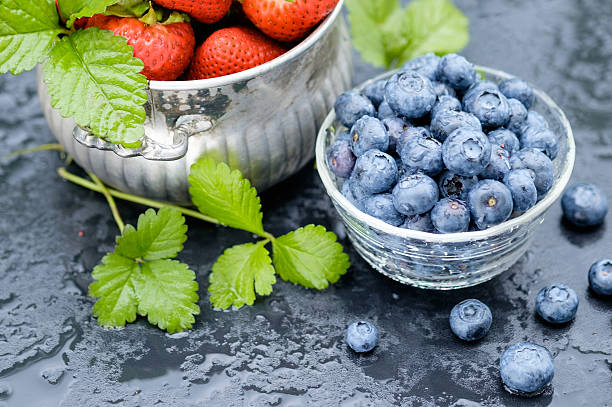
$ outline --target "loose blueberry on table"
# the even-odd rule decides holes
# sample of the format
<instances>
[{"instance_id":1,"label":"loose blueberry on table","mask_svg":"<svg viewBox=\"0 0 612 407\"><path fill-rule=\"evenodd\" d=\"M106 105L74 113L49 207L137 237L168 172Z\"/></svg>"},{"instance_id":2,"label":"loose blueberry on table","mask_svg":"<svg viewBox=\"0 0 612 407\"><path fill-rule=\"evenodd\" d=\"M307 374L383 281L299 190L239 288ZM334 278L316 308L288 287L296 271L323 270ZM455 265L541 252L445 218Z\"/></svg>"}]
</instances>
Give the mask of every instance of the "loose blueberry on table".
<instances>
[{"instance_id":1,"label":"loose blueberry on table","mask_svg":"<svg viewBox=\"0 0 612 407\"><path fill-rule=\"evenodd\" d=\"M377 344L379 336L377 328L371 323L367 321L358 321L350 324L347 329L345 339L349 347L356 352L362 353L371 351Z\"/></svg>"},{"instance_id":2,"label":"loose blueberry on table","mask_svg":"<svg viewBox=\"0 0 612 407\"><path fill-rule=\"evenodd\" d=\"M520 395L527 396L531 396L539 394L551 383L554 375L554 365L552 357L548 350L542 346L527 342L521 342L507 348L501 356L499 369L502 381L509 392Z\"/></svg>"},{"instance_id":3,"label":"loose blueberry on table","mask_svg":"<svg viewBox=\"0 0 612 407\"><path fill-rule=\"evenodd\" d=\"M489 331L492 321L492 314L488 306L476 299L469 299L461 302L453 307L451 311L449 321L452 332L458 337L465 341L475 341L483 338Z\"/></svg>"},{"instance_id":4,"label":"loose blueberry on table","mask_svg":"<svg viewBox=\"0 0 612 407\"><path fill-rule=\"evenodd\" d=\"M568 322L574 318L576 314L579 302L578 297L575 291L563 284L558 283L544 287L538 294L536 298L536 311L541 318L550 323L555 324L562 324Z\"/></svg>"},{"instance_id":5,"label":"loose blueberry on table","mask_svg":"<svg viewBox=\"0 0 612 407\"><path fill-rule=\"evenodd\" d=\"M603 222L608 211L608 201L606 196L600 188L595 185L586 183L580 183L570 186L564 193L561 202L563 213L566 219L573 224L580 227L588 227L600 225Z\"/></svg>"},{"instance_id":6,"label":"loose blueberry on table","mask_svg":"<svg viewBox=\"0 0 612 407\"><path fill-rule=\"evenodd\" d=\"M612 259L603 259L594 263L590 268L588 275L589 286L596 294L604 296L612 296Z\"/></svg>"}]
</instances>

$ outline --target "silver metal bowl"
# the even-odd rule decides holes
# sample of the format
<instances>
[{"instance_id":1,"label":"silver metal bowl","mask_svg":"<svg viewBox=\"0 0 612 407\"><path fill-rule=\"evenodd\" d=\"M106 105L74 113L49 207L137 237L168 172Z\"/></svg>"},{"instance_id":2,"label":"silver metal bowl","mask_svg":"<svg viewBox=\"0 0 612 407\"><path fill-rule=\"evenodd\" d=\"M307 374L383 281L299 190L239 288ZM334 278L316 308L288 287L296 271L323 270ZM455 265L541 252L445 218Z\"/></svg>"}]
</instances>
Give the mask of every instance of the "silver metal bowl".
<instances>
[{"instance_id":1,"label":"silver metal bowl","mask_svg":"<svg viewBox=\"0 0 612 407\"><path fill-rule=\"evenodd\" d=\"M202 155L212 156L239 170L259 189L264 189L285 179L301 169L314 155L314 144L318 130L338 95L350 87L353 69L349 35L341 10L343 4L341 0L332 13L311 35L281 57L252 69L224 77L193 81L149 81L145 136L139 149L129 149L109 143L90 134L77 126L71 118L64 118L51 105L40 66L38 70L38 91L44 114L54 135L78 164L95 174L106 183L120 190L153 199L182 204L190 203L187 179L191 165Z\"/></svg>"}]
</instances>

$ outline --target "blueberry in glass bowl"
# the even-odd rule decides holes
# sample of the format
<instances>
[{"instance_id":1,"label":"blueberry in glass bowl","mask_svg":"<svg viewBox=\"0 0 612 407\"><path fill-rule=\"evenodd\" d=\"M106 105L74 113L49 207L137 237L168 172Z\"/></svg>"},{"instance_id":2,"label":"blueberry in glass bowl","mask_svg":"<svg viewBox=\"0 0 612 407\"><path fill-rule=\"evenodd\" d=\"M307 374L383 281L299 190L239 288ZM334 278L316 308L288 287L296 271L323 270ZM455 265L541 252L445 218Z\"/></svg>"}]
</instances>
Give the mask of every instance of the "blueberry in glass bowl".
<instances>
[{"instance_id":1,"label":"blueberry in glass bowl","mask_svg":"<svg viewBox=\"0 0 612 407\"><path fill-rule=\"evenodd\" d=\"M506 127L492 128L495 124L505 122L505 113L486 107L491 103L506 97L497 84L513 78L510 74L477 65L476 70L484 76L484 80L477 80L467 91L457 91L457 101L446 95L436 96L437 100L431 107L431 93L425 75L407 75L408 89L394 88L401 75L395 76L390 94L394 99L392 104L383 99L378 110L379 119L398 116L408 124L397 136L397 147L386 151L395 161L398 171L396 183L378 194L390 194L399 213L405 216L404 223L396 226L363 211L366 194L362 195L352 176L348 178L339 177L332 172L326 158L327 149L346 129L331 110L319 132L316 144L317 169L324 185L355 249L374 269L389 277L406 284L429 289L453 289L476 285L495 277L513 265L525 252L536 229L553 203L559 199L570 178L575 158L575 147L571 127L564 113L550 97L533 87L533 102L527 89L505 89L513 100L519 97L532 104L526 119L522 114L523 123L514 123L513 129L546 128L555 134L556 157L551 160L546 154L547 144L532 143L533 138L528 138L530 148L517 149L516 142L522 135L512 132L516 137L505 133ZM479 94L493 95L476 102L476 111L487 119L485 127L466 126L451 130L442 143L442 157L444 162L444 143L457 143L447 147L446 159L454 169L450 171L446 164L441 172L436 174L434 149L408 141L419 133L411 129L420 128L427 134L434 114L451 110L460 111L471 92L477 100ZM440 200L449 197L463 201L469 207L469 191L484 181L495 184L498 195L489 197L477 214L486 214L478 227L472 216L468 231L464 231L463 221L449 222L437 220L438 226L449 233L443 233L431 227L413 227L413 220L431 219L431 211ZM428 161L418 168L402 165L401 154L412 160L411 152L403 152L401 146L415 145ZM500 179L483 179L482 171L488 166L492 153L500 148L507 149L509 161L502 159L490 176ZM375 82L387 80L401 71L392 71L379 76L357 87L357 93ZM444 212L442 205L436 212L445 216L459 216L461 207ZM387 216L396 225L401 218L394 213ZM409 103L401 99L400 93L409 93ZM424 114L421 118L409 118L418 114ZM388 197L376 202L388 203ZM517 175L511 175L516 170L524 170ZM497 104L505 111L505 103ZM521 204L514 208L515 200ZM445 83L456 83L448 79ZM384 107L384 118L380 117ZM463 161L456 156L463 155Z\"/></svg>"}]
</instances>

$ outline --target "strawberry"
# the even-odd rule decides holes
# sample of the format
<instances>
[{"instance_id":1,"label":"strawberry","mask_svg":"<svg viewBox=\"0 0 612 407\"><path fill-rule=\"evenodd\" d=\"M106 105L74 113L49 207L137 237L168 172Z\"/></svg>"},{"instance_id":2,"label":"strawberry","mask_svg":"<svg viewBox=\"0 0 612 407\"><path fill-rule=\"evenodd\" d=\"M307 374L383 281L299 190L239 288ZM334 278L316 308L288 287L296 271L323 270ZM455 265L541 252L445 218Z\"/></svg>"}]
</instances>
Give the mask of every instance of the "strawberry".
<instances>
[{"instance_id":1,"label":"strawberry","mask_svg":"<svg viewBox=\"0 0 612 407\"><path fill-rule=\"evenodd\" d=\"M142 72L149 80L168 81L176 80L188 67L194 54L195 46L195 39L194 32L190 24L186 22L174 22L167 24L158 23L155 12L151 9L142 19L129 17L107 16L100 14L95 15L88 20L86 27L96 27L113 31L115 35L122 36L128 39L128 44L133 47L135 57L141 59L144 63L144 68ZM176 21L176 17L171 20Z\"/></svg>"},{"instance_id":2,"label":"strawberry","mask_svg":"<svg viewBox=\"0 0 612 407\"><path fill-rule=\"evenodd\" d=\"M252 28L235 26L221 29L211 34L208 38L196 51L194 59L187 76L189 80L212 78L231 74L249 69L269 61L283 54L287 50L274 41Z\"/></svg>"},{"instance_id":3,"label":"strawberry","mask_svg":"<svg viewBox=\"0 0 612 407\"><path fill-rule=\"evenodd\" d=\"M332 12L339 0L242 0L243 9L245 14L253 24L268 36L279 41L287 42L291 42L299 40L305 37L308 32L328 15Z\"/></svg>"},{"instance_id":4,"label":"strawberry","mask_svg":"<svg viewBox=\"0 0 612 407\"><path fill-rule=\"evenodd\" d=\"M154 2L166 8L185 12L199 21L206 24L211 24L219 21L227 14L232 4L232 0L154 0Z\"/></svg>"}]
</instances>

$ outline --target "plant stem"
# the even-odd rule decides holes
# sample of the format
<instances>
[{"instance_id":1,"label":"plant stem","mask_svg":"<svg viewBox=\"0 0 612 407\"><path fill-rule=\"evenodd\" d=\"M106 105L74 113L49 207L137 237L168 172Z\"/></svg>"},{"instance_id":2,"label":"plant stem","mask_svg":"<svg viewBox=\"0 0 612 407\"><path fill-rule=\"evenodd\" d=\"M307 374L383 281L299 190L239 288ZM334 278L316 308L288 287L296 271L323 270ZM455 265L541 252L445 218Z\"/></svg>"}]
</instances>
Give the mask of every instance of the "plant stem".
<instances>
[{"instance_id":1,"label":"plant stem","mask_svg":"<svg viewBox=\"0 0 612 407\"><path fill-rule=\"evenodd\" d=\"M111 210L114 219L118 227L121 234L122 234L125 227L125 225L121 217L117 208L116 203L114 199L111 195L108 189L97 176L91 173L87 172L88 176L98 185L102 193L105 197Z\"/></svg>"},{"instance_id":2,"label":"plant stem","mask_svg":"<svg viewBox=\"0 0 612 407\"><path fill-rule=\"evenodd\" d=\"M215 224L220 224L220 221L202 214L196 211L182 207L140 197L130 194L107 188L110 195L116 198L127 201L155 208L170 207L178 210L185 215ZM103 192L100 186L83 178L69 172L64 168L58 168L57 173L63 178L71 182L83 187L102 194Z\"/></svg>"},{"instance_id":3,"label":"plant stem","mask_svg":"<svg viewBox=\"0 0 612 407\"><path fill-rule=\"evenodd\" d=\"M46 144L40 145L36 147L29 148L17 150L3 156L3 159L15 156L17 156L29 153L44 151L58 151L65 152L65 150L61 144L56 143L52 144Z\"/></svg>"}]
</instances>

